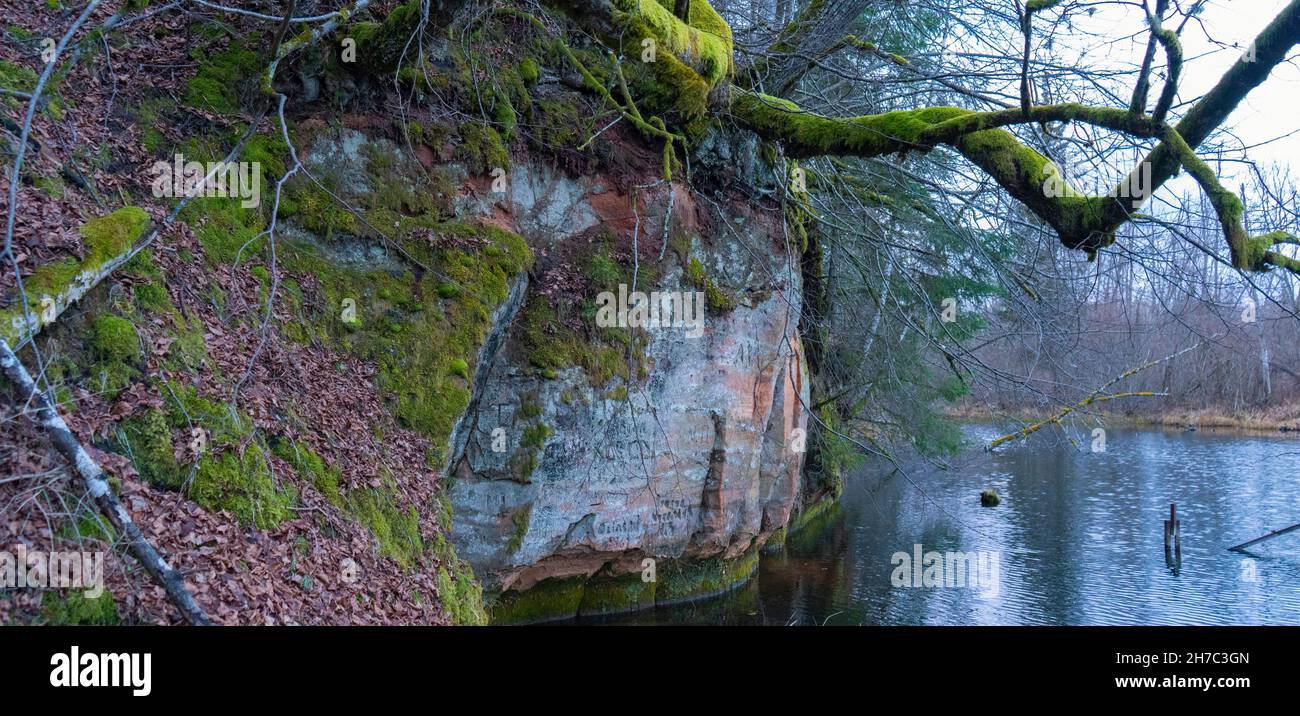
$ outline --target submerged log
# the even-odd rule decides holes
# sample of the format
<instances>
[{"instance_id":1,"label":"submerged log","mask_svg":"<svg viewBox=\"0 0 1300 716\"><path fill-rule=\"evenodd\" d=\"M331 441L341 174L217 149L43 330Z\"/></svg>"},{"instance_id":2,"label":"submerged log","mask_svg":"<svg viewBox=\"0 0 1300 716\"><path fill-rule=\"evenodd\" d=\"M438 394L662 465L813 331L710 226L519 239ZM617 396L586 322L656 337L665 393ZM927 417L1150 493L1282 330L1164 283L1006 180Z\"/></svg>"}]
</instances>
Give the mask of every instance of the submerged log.
<instances>
[{"instance_id":1,"label":"submerged log","mask_svg":"<svg viewBox=\"0 0 1300 716\"><path fill-rule=\"evenodd\" d=\"M1281 529L1273 531L1258 538L1227 548L1231 551L1242 551L1247 547L1284 534L1300 529L1300 523Z\"/></svg>"}]
</instances>

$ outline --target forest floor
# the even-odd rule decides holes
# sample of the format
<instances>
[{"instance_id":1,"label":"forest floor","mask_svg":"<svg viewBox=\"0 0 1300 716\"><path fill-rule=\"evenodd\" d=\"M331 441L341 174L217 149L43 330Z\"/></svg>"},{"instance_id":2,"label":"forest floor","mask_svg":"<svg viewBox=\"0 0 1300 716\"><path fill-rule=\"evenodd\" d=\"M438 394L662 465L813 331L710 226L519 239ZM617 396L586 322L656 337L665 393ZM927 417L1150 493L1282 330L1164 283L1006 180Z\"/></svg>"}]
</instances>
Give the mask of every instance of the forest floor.
<instances>
[{"instance_id":1,"label":"forest floor","mask_svg":"<svg viewBox=\"0 0 1300 716\"><path fill-rule=\"evenodd\" d=\"M51 383L70 428L107 472L144 536L180 571L202 607L219 624L444 624L453 622L445 547L449 521L438 473L427 462L431 441L393 419L373 378L376 366L331 348L288 340L279 329L258 330L268 259L252 255L236 268L209 255L202 229L223 217L203 215L201 222L176 221L134 262L104 281L95 292L63 315L19 355L42 380ZM87 44L47 87L34 120L16 206L14 261L28 277L38 267L88 254L79 227L127 202L140 205L157 225L168 212L169 200L150 196L149 166L196 136L240 136L248 116L221 117L185 102L197 72L255 24L241 17L203 23L189 12L139 13L145 18L122 26L105 42ZM164 594L126 553L39 429L8 404L9 385L0 383L0 550L105 552L102 597L82 598L80 590L0 589L0 623L115 624L173 624L180 620ZM181 491L152 485L117 447L122 421L178 405L188 420L194 405L221 405L242 375L238 417L222 422L239 427L238 445L216 444L218 432L200 432L212 462L269 477L269 497L293 496L269 525L254 525L230 512L204 508ZM34 3L7 9L0 41L0 86L31 92L40 68L41 38L60 36L77 13ZM95 316L124 311L143 350L130 349L119 386L63 359L82 349ZM0 126L16 136L27 107L21 97L0 94ZM228 26L216 41L180 64L198 30ZM172 333L182 324L195 347L195 365L172 364L184 352ZM318 294L316 276L291 274L281 266L282 275L312 297ZM107 3L94 13L78 38L101 26L121 3ZM0 271L0 308L14 304L12 270ZM416 554L404 563L373 536L377 531ZM287 288L276 298L275 323L287 322ZM278 127L263 117L254 138L278 137ZM171 458L199 465L180 439ZM140 295L152 296L159 310L139 308ZM207 236L236 236L234 228L208 231ZM409 519L417 505L429 519Z\"/></svg>"}]
</instances>

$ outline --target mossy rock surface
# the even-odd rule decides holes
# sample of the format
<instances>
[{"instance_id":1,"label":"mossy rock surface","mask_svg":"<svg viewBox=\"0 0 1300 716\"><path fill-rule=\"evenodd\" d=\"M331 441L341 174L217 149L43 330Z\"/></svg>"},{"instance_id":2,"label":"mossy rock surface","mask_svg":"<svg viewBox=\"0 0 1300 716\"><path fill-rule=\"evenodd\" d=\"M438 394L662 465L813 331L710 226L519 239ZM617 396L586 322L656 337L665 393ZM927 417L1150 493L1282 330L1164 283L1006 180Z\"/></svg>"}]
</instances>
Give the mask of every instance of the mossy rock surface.
<instances>
[{"instance_id":1,"label":"mossy rock surface","mask_svg":"<svg viewBox=\"0 0 1300 716\"><path fill-rule=\"evenodd\" d=\"M453 425L470 405L470 383L478 366L479 351L492 326L492 313L505 301L515 278L531 264L532 254L519 236L495 228L443 222L427 217L404 217L390 213L387 225L400 224L394 233L423 232L478 244L479 249L438 248L413 239L403 248L418 261L445 276L457 295L445 299L437 285L417 278L414 268L394 263L385 264L338 261L312 243L300 242L284 250L283 263L294 274L312 276L323 291L326 305L339 310L313 314L304 327L308 338L319 338L341 350L378 364L377 384L404 425L430 438L434 446L431 465L444 461Z\"/></svg>"},{"instance_id":2,"label":"mossy rock surface","mask_svg":"<svg viewBox=\"0 0 1300 716\"><path fill-rule=\"evenodd\" d=\"M657 569L658 587L656 593L656 603L663 605L684 602L720 594L745 583L758 566L758 549L752 549L732 561L717 557L700 560L681 560L662 565Z\"/></svg>"},{"instance_id":3,"label":"mossy rock surface","mask_svg":"<svg viewBox=\"0 0 1300 716\"><path fill-rule=\"evenodd\" d=\"M393 143L349 130L322 129L299 139L311 148L300 153L327 191L307 180L286 183L277 238L279 294L289 316L277 326L287 340L348 354L376 366L374 381L380 396L400 424L430 439L427 465L438 466L446 459L452 428L469 405L472 380L495 313L534 258L522 238L499 228L448 221L448 197L456 193L445 174L425 171ZM278 481L270 479L272 455L288 463L305 488L309 484L373 535L376 551L404 570L434 570L441 605L454 624L485 624L481 587L445 537L451 522L435 505L411 504L393 478L381 468L378 483L345 491L340 470L303 440L256 431L246 417L190 389L174 385L181 407L166 407L167 437L188 442L197 427L208 443L197 463L171 467L161 458L163 438L155 417L130 427L135 435L153 434L158 466L140 472L185 479L190 468L197 471L188 493L208 509L228 509L246 523L269 528L292 516L299 496L281 468ZM222 271L236 260L258 284L258 301L265 301L271 282L265 241L249 241L266 228L265 196L262 208L242 208L236 200L195 199L181 216L192 226L209 264ZM245 146L245 157L273 175L283 171L285 146L257 135ZM211 157L215 144L207 138L192 139L195 158ZM436 517L442 526L431 532L425 523ZM348 206L343 208L328 192L336 192ZM137 457L151 452L134 447Z\"/></svg>"},{"instance_id":4,"label":"mossy rock surface","mask_svg":"<svg viewBox=\"0 0 1300 716\"><path fill-rule=\"evenodd\" d=\"M460 125L458 130L460 143L456 150L456 157L465 164L473 174L486 175L496 169L507 170L510 165L509 154L504 141L499 132L492 126L480 120L471 120Z\"/></svg>"},{"instance_id":5,"label":"mossy rock surface","mask_svg":"<svg viewBox=\"0 0 1300 716\"><path fill-rule=\"evenodd\" d=\"M732 560L715 557L698 560L658 560L653 581L644 581L640 571L614 576L602 573L589 578L580 576L543 580L526 591L509 590L490 600L489 609L492 624L523 624L631 612L649 608L686 602L718 595L745 584L758 567L758 549L752 549Z\"/></svg>"},{"instance_id":6,"label":"mossy rock surface","mask_svg":"<svg viewBox=\"0 0 1300 716\"><path fill-rule=\"evenodd\" d=\"M586 586L579 610L579 616L591 616L631 612L655 607L658 581L647 581L639 571L624 575L593 579Z\"/></svg>"},{"instance_id":7,"label":"mossy rock surface","mask_svg":"<svg viewBox=\"0 0 1300 716\"><path fill-rule=\"evenodd\" d=\"M642 329L603 327L598 322L599 310L595 299L601 291L617 292L619 284L626 284L632 291L634 273L631 258L617 255L613 233L605 232L593 239L589 247L581 247L571 260L582 267L588 290L582 297L532 295L521 310L516 329L518 349L525 353L521 357L547 379L555 379L563 369L582 367L592 387L601 388L617 378L626 383L631 377L646 378L645 353L649 335ZM648 293L654 289L660 273L653 265L642 262L636 274L635 289Z\"/></svg>"},{"instance_id":8,"label":"mossy rock surface","mask_svg":"<svg viewBox=\"0 0 1300 716\"><path fill-rule=\"evenodd\" d=\"M562 579L548 579L538 583L533 588L523 592L509 591L499 596L488 608L492 624L526 624L576 617L582 604L586 579L580 576Z\"/></svg>"}]
</instances>

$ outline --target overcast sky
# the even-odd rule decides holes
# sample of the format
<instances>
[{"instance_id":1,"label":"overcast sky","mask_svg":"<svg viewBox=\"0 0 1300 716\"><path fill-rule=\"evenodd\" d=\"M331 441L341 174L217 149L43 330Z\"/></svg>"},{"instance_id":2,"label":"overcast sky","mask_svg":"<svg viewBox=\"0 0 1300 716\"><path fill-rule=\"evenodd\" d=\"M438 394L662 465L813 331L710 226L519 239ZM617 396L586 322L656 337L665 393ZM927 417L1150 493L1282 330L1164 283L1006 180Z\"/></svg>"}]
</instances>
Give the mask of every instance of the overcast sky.
<instances>
[{"instance_id":1,"label":"overcast sky","mask_svg":"<svg viewBox=\"0 0 1300 716\"><path fill-rule=\"evenodd\" d=\"M1269 143L1250 152L1256 159L1289 164L1296 169L1300 161L1300 86L1300 69L1290 63L1276 68L1265 83L1253 92L1240 104L1227 123L1248 144ZM1246 46L1287 3L1282 0L1215 0L1206 7L1205 22L1215 40ZM1197 97L1209 90L1241 53L1231 50L1216 50L1199 27L1195 32L1189 25L1183 42L1188 48L1187 56L1195 59L1188 63L1183 86L1183 99Z\"/></svg>"},{"instance_id":2,"label":"overcast sky","mask_svg":"<svg viewBox=\"0 0 1300 716\"><path fill-rule=\"evenodd\" d=\"M1178 99L1179 104L1192 102L1211 89L1241 55L1250 42L1286 4L1289 0L1211 0L1199 16L1200 22L1190 21L1182 33L1185 61ZM1256 161L1288 164L1300 175L1300 69L1290 63L1277 66L1266 82L1248 95L1224 125L1247 145L1261 145L1249 150L1248 155ZM1103 37L1119 38L1134 34L1142 28L1141 12L1108 5L1091 17L1079 20L1079 25ZM1092 47L1084 61L1091 65L1140 62L1146 41L1143 36L1139 41ZM1228 165L1220 169L1227 185L1233 186L1234 166ZM1153 82L1152 103L1162 85Z\"/></svg>"}]
</instances>

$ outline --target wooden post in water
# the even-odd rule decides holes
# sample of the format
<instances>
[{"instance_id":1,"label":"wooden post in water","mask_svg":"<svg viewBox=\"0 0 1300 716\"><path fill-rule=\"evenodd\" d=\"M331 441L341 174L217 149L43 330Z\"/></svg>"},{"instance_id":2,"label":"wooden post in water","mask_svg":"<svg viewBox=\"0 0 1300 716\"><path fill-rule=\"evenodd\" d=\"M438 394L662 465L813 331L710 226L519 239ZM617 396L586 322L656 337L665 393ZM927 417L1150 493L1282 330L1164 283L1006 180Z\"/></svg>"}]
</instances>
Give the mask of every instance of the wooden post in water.
<instances>
[{"instance_id":1,"label":"wooden post in water","mask_svg":"<svg viewBox=\"0 0 1300 716\"><path fill-rule=\"evenodd\" d=\"M1181 522L1175 517L1173 522L1175 557L1175 569L1180 571L1182 558L1181 543ZM1171 503L1171 511L1176 511L1176 507Z\"/></svg>"},{"instance_id":2,"label":"wooden post in water","mask_svg":"<svg viewBox=\"0 0 1300 716\"><path fill-rule=\"evenodd\" d=\"M1170 503L1170 518L1164 522L1164 548L1167 567L1177 572L1181 567L1181 535L1180 522L1177 517L1176 504Z\"/></svg>"},{"instance_id":3,"label":"wooden post in water","mask_svg":"<svg viewBox=\"0 0 1300 716\"><path fill-rule=\"evenodd\" d=\"M1165 567L1174 568L1174 560L1173 539L1174 524L1169 520L1165 520Z\"/></svg>"}]
</instances>

